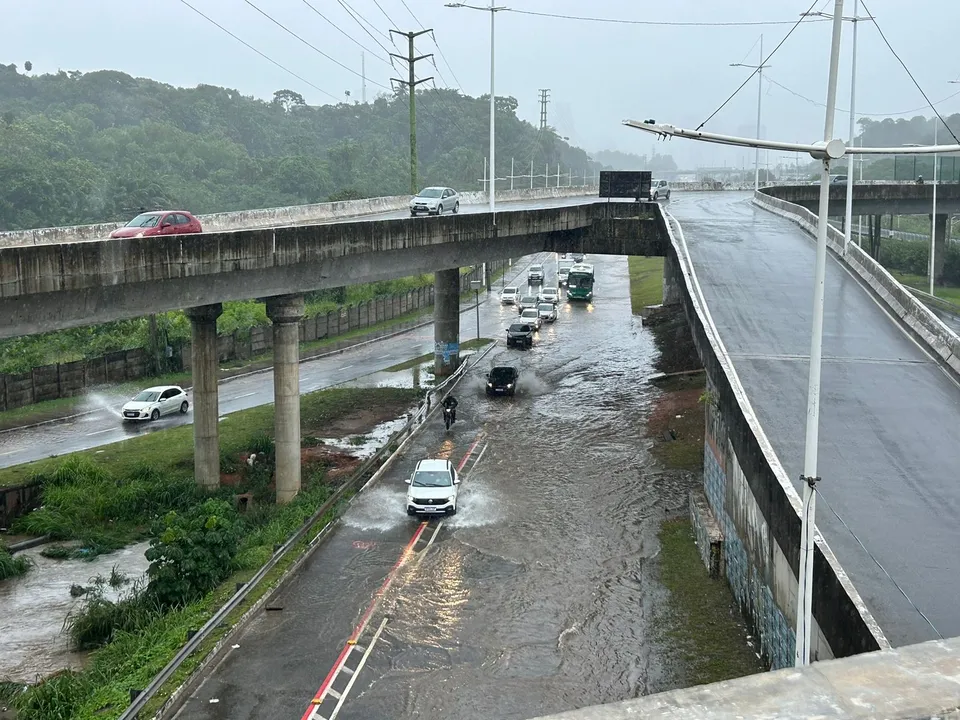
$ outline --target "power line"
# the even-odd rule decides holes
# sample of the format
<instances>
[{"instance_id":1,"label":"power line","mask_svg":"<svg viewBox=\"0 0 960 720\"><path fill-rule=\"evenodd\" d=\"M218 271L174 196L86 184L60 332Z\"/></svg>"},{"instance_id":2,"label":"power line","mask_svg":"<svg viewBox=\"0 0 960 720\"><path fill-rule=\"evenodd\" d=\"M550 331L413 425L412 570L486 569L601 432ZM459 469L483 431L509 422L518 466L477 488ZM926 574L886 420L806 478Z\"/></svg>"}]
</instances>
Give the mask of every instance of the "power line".
<instances>
[{"instance_id":1,"label":"power line","mask_svg":"<svg viewBox=\"0 0 960 720\"><path fill-rule=\"evenodd\" d=\"M260 51L208 16L185 0L179 0L183 4L233 38L266 60L314 89L340 103L340 98L321 88Z\"/></svg>"},{"instance_id":2,"label":"power line","mask_svg":"<svg viewBox=\"0 0 960 720\"><path fill-rule=\"evenodd\" d=\"M384 46L370 31L367 27L367 24L393 45L392 39L366 20L361 14L354 10L343 0L336 0L341 6L350 16L385 52L389 54L389 49Z\"/></svg>"},{"instance_id":3,"label":"power line","mask_svg":"<svg viewBox=\"0 0 960 720\"><path fill-rule=\"evenodd\" d=\"M337 60L320 49L291 30L258 7L250 0L244 0L248 5L289 34L312 49L319 54L345 70L363 79L363 75L345 64ZM392 89L373 80L370 80L371 83L385 89Z\"/></svg>"},{"instance_id":4,"label":"power line","mask_svg":"<svg viewBox=\"0 0 960 720\"><path fill-rule=\"evenodd\" d=\"M355 44L368 53L385 64L390 65L391 63L355 39L335 23L328 18L307 0L303 0L301 1L315 13L322 18Z\"/></svg>"},{"instance_id":5,"label":"power line","mask_svg":"<svg viewBox=\"0 0 960 720\"><path fill-rule=\"evenodd\" d=\"M380 11L391 25L394 26L397 25L383 9L378 0L374 0L375 5L377 6Z\"/></svg>"},{"instance_id":6,"label":"power line","mask_svg":"<svg viewBox=\"0 0 960 720\"><path fill-rule=\"evenodd\" d=\"M771 26L776 25L790 25L795 23L791 20L777 21L721 21L717 22L697 21L669 21L635 20L624 19L580 16L524 10L509 8L503 8L503 10L519 14L551 18L603 23L630 25L657 26L717 27ZM823 22L827 20L822 18L810 19L811 22Z\"/></svg>"},{"instance_id":7,"label":"power line","mask_svg":"<svg viewBox=\"0 0 960 720\"><path fill-rule=\"evenodd\" d=\"M805 19L819 0L814 0L806 13L802 14L780 42L768 56L761 60L759 64L733 93L712 113L695 129L699 130L717 114L740 92L746 85L767 63Z\"/></svg>"},{"instance_id":8,"label":"power line","mask_svg":"<svg viewBox=\"0 0 960 720\"><path fill-rule=\"evenodd\" d=\"M960 145L960 140L952 130L946 124L939 112L930 101L928 97L906 65L890 44L879 25L875 17L869 10L864 2L864 10L870 18L885 44L906 72L916 87L938 118L944 125L955 141Z\"/></svg>"},{"instance_id":9,"label":"power line","mask_svg":"<svg viewBox=\"0 0 960 720\"><path fill-rule=\"evenodd\" d=\"M764 80L797 97L807 102L820 107L827 107L824 103L810 98L802 94L795 91L766 74ZM920 107L898 112L878 113L862 111L856 114L866 117L890 117L907 115L929 109L928 104ZM960 90L932 104L939 105L951 99L960 95ZM849 113L849 110L837 107L837 112Z\"/></svg>"},{"instance_id":10,"label":"power line","mask_svg":"<svg viewBox=\"0 0 960 720\"><path fill-rule=\"evenodd\" d=\"M430 36L440 55L444 63L450 72L457 86L461 93L463 92L462 87L452 67L447 60L435 37L435 34L431 31ZM422 23L412 11L405 0L400 0L404 7L418 25L422 28L425 28ZM438 75L441 72L437 69ZM444 79L445 84L450 85L445 81ZM444 78L440 75L442 80Z\"/></svg>"}]
</instances>

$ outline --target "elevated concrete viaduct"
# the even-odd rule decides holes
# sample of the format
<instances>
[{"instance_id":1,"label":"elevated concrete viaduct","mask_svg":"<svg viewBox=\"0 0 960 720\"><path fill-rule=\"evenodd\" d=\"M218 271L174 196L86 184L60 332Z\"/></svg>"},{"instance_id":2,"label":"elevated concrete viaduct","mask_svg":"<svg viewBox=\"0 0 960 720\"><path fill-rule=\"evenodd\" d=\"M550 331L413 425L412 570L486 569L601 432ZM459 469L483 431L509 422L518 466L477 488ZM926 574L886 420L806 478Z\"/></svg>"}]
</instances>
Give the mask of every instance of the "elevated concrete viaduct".
<instances>
[{"instance_id":1,"label":"elevated concrete viaduct","mask_svg":"<svg viewBox=\"0 0 960 720\"><path fill-rule=\"evenodd\" d=\"M185 308L191 321L194 390L195 477L202 486L215 489L219 483L219 460L216 323L225 301L263 298L274 332L276 483L278 503L290 501L300 489L299 321L304 314L304 292L402 277L427 272L436 272L435 314L436 374L449 375L459 364L459 267L547 251L650 255L665 255L669 243L660 206L647 203L600 202L586 197L581 204L501 212L463 215L350 222L135 239L83 241L0 247L0 338L20 336Z\"/></svg>"}]
</instances>

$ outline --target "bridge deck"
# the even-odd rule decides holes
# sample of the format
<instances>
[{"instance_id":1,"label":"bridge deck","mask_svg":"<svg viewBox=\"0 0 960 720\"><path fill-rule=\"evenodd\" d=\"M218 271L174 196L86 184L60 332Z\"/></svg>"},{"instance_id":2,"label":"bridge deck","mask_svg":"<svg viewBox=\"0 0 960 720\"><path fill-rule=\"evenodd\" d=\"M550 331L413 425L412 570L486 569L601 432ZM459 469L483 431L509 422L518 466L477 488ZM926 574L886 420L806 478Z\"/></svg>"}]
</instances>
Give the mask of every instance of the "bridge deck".
<instances>
[{"instance_id":1,"label":"bridge deck","mask_svg":"<svg viewBox=\"0 0 960 720\"><path fill-rule=\"evenodd\" d=\"M862 286L831 257L827 265L821 406L818 526L893 645L904 645L938 637L920 610L944 637L960 635L960 606L955 602L960 581L960 484L957 477L960 464L960 390L941 368L896 325ZM788 221L749 205L747 194L704 194L679 195L669 209L682 224L698 276L715 322L757 414L787 473L796 480L802 471L815 250L812 239ZM895 581L916 607L897 589Z\"/></svg>"}]
</instances>

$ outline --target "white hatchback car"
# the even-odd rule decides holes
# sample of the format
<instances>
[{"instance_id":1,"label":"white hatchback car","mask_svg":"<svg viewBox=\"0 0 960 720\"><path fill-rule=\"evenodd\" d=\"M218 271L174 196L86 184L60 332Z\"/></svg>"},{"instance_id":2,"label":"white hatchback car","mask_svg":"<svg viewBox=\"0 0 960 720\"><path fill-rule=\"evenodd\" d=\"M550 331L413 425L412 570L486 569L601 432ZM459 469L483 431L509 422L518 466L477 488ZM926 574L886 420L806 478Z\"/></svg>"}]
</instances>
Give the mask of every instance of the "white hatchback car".
<instances>
[{"instance_id":1,"label":"white hatchback car","mask_svg":"<svg viewBox=\"0 0 960 720\"><path fill-rule=\"evenodd\" d=\"M518 287L504 287L500 294L500 298L501 304L508 305L515 305L519 301L520 295Z\"/></svg>"},{"instance_id":2,"label":"white hatchback car","mask_svg":"<svg viewBox=\"0 0 960 720\"><path fill-rule=\"evenodd\" d=\"M157 386L145 389L134 397L122 407L121 416L124 421L157 420L163 415L179 412L184 415L189 410L189 402L185 391L180 386Z\"/></svg>"},{"instance_id":3,"label":"white hatchback car","mask_svg":"<svg viewBox=\"0 0 960 720\"><path fill-rule=\"evenodd\" d=\"M556 321L558 317L557 308L555 304L551 302L544 302L539 305L537 309L539 317L541 321L551 323Z\"/></svg>"},{"instance_id":4,"label":"white hatchback car","mask_svg":"<svg viewBox=\"0 0 960 720\"><path fill-rule=\"evenodd\" d=\"M458 494L460 479L454 465L447 459L426 459L419 461L413 473L406 481L409 486L406 500L407 514L411 516L422 515L456 515L458 506Z\"/></svg>"},{"instance_id":5,"label":"white hatchback car","mask_svg":"<svg viewBox=\"0 0 960 720\"><path fill-rule=\"evenodd\" d=\"M411 216L415 216L419 213L424 212L428 214L442 215L444 211L451 210L454 214L458 213L460 204L458 191L448 187L426 187L410 200L409 207Z\"/></svg>"}]
</instances>

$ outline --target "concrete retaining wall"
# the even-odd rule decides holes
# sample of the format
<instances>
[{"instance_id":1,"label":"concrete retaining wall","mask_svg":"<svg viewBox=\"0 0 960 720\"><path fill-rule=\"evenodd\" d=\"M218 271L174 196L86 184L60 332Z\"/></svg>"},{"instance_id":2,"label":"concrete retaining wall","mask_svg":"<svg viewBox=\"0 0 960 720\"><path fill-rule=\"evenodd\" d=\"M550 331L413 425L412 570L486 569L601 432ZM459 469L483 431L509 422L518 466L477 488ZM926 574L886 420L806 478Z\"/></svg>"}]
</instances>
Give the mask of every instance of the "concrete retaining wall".
<instances>
[{"instance_id":1,"label":"concrete retaining wall","mask_svg":"<svg viewBox=\"0 0 960 720\"><path fill-rule=\"evenodd\" d=\"M900 283L880 264L854 243L849 243L845 255L843 247L844 234L832 225L828 225L827 239L828 247L840 261L853 271L880 299L889 310L955 375L960 376L960 338L917 298ZM818 218L814 213L798 205L758 192L753 199L754 204L794 222L815 238L817 234Z\"/></svg>"},{"instance_id":2,"label":"concrete retaining wall","mask_svg":"<svg viewBox=\"0 0 960 720\"><path fill-rule=\"evenodd\" d=\"M793 665L798 583L801 499L768 440L717 331L701 291L679 224L671 217L667 217L674 260L664 265L678 276L673 278L707 376L707 416L704 453L704 487L710 509L722 534L723 570L739 603L757 632L761 651L773 669ZM845 656L890 647L888 642L823 538L818 535L814 561L813 613L815 622L813 656L817 659ZM709 569L709 553L700 548ZM695 524L706 525L694 516Z\"/></svg>"},{"instance_id":3,"label":"concrete retaining wall","mask_svg":"<svg viewBox=\"0 0 960 720\"><path fill-rule=\"evenodd\" d=\"M197 216L205 231L212 232L276 226L325 221L340 218L356 217L406 209L411 196L402 195L327 203L217 213ZM0 233L0 247L35 244L47 244L107 238L112 231L122 227L125 222L46 228ZM521 189L498 193L497 200L503 202L592 195L596 193L596 187L573 187ZM487 194L480 192L465 192L460 196L463 205L481 204L487 201Z\"/></svg>"}]
</instances>

